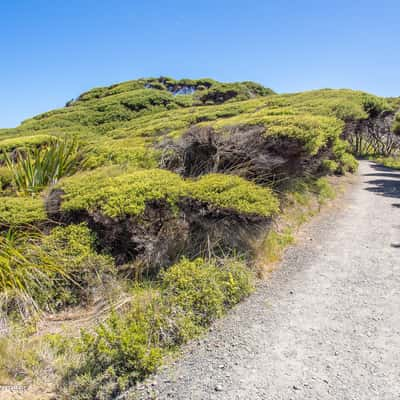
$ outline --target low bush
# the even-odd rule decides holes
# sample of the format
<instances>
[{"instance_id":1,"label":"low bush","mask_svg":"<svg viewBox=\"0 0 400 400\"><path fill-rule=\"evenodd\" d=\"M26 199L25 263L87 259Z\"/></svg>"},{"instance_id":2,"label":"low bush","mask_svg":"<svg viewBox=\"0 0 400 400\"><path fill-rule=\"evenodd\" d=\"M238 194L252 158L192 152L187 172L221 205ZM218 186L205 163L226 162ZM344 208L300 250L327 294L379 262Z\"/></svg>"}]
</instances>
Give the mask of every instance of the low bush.
<instances>
[{"instance_id":1,"label":"low bush","mask_svg":"<svg viewBox=\"0 0 400 400\"><path fill-rule=\"evenodd\" d=\"M322 204L329 200L330 200L334 199L336 195L335 191L332 186L326 178L318 178L312 185L312 190L316 193L318 197L318 201Z\"/></svg>"},{"instance_id":2,"label":"low bush","mask_svg":"<svg viewBox=\"0 0 400 400\"><path fill-rule=\"evenodd\" d=\"M42 198L38 197L33 198L29 197L16 197L7 196L1 197L0 206L0 228L17 227L32 225L47 221L44 203Z\"/></svg>"},{"instance_id":3,"label":"low bush","mask_svg":"<svg viewBox=\"0 0 400 400\"><path fill-rule=\"evenodd\" d=\"M344 154L343 154L339 161L339 166L337 172L341 173L339 174L345 174L343 173L349 172L353 173L357 171L358 167L358 162L355 157L352 154L346 153Z\"/></svg>"},{"instance_id":4,"label":"low bush","mask_svg":"<svg viewBox=\"0 0 400 400\"><path fill-rule=\"evenodd\" d=\"M10 169L6 167L0 167L0 191L3 190L11 185L13 178L13 176L12 171L8 170Z\"/></svg>"},{"instance_id":5,"label":"low bush","mask_svg":"<svg viewBox=\"0 0 400 400\"><path fill-rule=\"evenodd\" d=\"M219 265L199 259L192 261L185 259L160 275L160 286L153 288L139 287L135 289L129 310L122 313L114 313L92 333L84 332L75 348L80 355L79 361L68 369L60 389L65 399L110 399L116 396L129 386L145 377L156 369L166 354L180 344L198 333L229 308L251 292L253 288L251 272L242 264L236 261L228 261L223 265Z\"/></svg>"},{"instance_id":6,"label":"low bush","mask_svg":"<svg viewBox=\"0 0 400 400\"><path fill-rule=\"evenodd\" d=\"M225 209L231 209L246 214L255 214L265 216L271 216L279 211L279 202L277 198L269 188L262 187L237 176L221 174L208 174L194 181L189 184L189 196L209 203Z\"/></svg>"},{"instance_id":7,"label":"low bush","mask_svg":"<svg viewBox=\"0 0 400 400\"><path fill-rule=\"evenodd\" d=\"M392 157L379 157L375 159L375 161L385 166L393 169L400 170L400 157L394 157L396 156Z\"/></svg>"},{"instance_id":8,"label":"low bush","mask_svg":"<svg viewBox=\"0 0 400 400\"><path fill-rule=\"evenodd\" d=\"M322 163L322 167L323 173L328 174L333 174L338 171L339 167L339 165L336 161L332 160L323 160Z\"/></svg>"},{"instance_id":9,"label":"low bush","mask_svg":"<svg viewBox=\"0 0 400 400\"><path fill-rule=\"evenodd\" d=\"M16 137L0 140L0 150L7 153L17 149L20 150L24 150L33 149L45 146L55 140L54 136L40 134L36 134L38 135Z\"/></svg>"},{"instance_id":10,"label":"low bush","mask_svg":"<svg viewBox=\"0 0 400 400\"><path fill-rule=\"evenodd\" d=\"M94 249L94 237L85 225L71 225L67 227L57 227L48 235L44 235L37 231L25 233L11 231L0 237L0 294L2 301L2 310L7 313L20 311L25 314L38 309L51 310L60 309L64 307L87 303L91 298L92 293L108 279L115 272L112 259L106 256L97 254Z\"/></svg>"},{"instance_id":11,"label":"low bush","mask_svg":"<svg viewBox=\"0 0 400 400\"><path fill-rule=\"evenodd\" d=\"M90 303L95 293L114 278L116 272L113 260L111 256L96 253L96 237L85 224L55 227L50 234L43 236L40 247L48 256L57 265L67 274L68 279L64 279L60 274L51 274L52 283L45 293L38 297L42 305L54 310L58 310L69 306L84 305Z\"/></svg>"},{"instance_id":12,"label":"low bush","mask_svg":"<svg viewBox=\"0 0 400 400\"><path fill-rule=\"evenodd\" d=\"M137 170L124 171L117 168L104 168L95 171L78 174L70 178L64 179L58 186L63 192L62 210L67 211L79 210L100 211L110 217L122 217L126 215L139 215L143 213L147 202L154 200L166 200L172 207L176 207L179 200L186 197L200 200L222 208L233 210L241 213L256 214L267 217L277 212L279 204L277 199L270 189L261 187L240 177L218 174L211 174L194 181L185 180L175 173L159 169Z\"/></svg>"},{"instance_id":13,"label":"low bush","mask_svg":"<svg viewBox=\"0 0 400 400\"><path fill-rule=\"evenodd\" d=\"M198 259L194 261L183 259L181 262L173 266L162 274L162 278L161 289L173 305L179 307L186 315L189 314L197 326L206 326L224 313L225 309L235 304L242 298L249 294L251 290L251 280L248 271L243 269L243 265L237 262L231 262L224 266L219 267L212 263L205 263L203 259Z\"/></svg>"}]
</instances>

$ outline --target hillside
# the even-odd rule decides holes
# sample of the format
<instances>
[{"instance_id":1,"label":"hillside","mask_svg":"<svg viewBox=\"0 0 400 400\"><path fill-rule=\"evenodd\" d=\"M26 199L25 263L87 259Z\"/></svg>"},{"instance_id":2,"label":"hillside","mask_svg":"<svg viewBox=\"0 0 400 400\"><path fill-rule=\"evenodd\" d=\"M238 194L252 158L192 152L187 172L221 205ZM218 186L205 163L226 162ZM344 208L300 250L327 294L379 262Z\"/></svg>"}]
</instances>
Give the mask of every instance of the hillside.
<instances>
[{"instance_id":1,"label":"hillside","mask_svg":"<svg viewBox=\"0 0 400 400\"><path fill-rule=\"evenodd\" d=\"M46 112L25 121L15 129L0 129L0 184L0 283L2 319L5 333L0 341L0 378L9 383L18 380L31 383L39 379L39 386L54 381L51 392L60 398L77 399L112 398L156 369L164 356L197 335L214 320L252 291L260 255L271 250L271 240L279 247L290 241L289 235L274 231L274 224L288 205L306 207L311 197L321 203L334 195L326 176L340 176L358 169L355 157L378 142L383 151L397 147L398 100L382 98L358 91L327 89L282 95L253 82L223 83L209 79L179 80L162 77L136 80L91 90L68 102L64 108ZM88 313L99 306L102 323L88 324L86 333L50 331L38 334L42 321L61 317L68 312ZM21 331L21 321L35 332ZM50 367L51 377L40 374Z\"/></svg>"}]
</instances>

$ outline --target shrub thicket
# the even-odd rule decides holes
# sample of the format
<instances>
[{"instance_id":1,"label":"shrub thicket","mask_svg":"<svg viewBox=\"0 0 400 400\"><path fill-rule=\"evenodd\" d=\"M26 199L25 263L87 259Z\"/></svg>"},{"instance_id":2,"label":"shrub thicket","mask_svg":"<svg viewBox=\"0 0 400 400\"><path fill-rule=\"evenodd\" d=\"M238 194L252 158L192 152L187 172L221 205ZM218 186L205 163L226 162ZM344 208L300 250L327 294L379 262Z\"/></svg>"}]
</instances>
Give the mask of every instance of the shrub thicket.
<instances>
[{"instance_id":1,"label":"shrub thicket","mask_svg":"<svg viewBox=\"0 0 400 400\"><path fill-rule=\"evenodd\" d=\"M239 177L219 174L211 174L197 180L185 180L175 173L159 169L137 170L126 172L116 168L107 168L75 175L60 182L59 187L64 192L62 206L63 211L74 211L78 210L99 211L110 217L122 217L128 215L139 215L143 213L147 202L154 200L166 200L172 207L176 207L179 200L186 197L200 200L222 208L234 210L240 213L256 214L268 217L278 211L278 201L270 189L260 187Z\"/></svg>"}]
</instances>

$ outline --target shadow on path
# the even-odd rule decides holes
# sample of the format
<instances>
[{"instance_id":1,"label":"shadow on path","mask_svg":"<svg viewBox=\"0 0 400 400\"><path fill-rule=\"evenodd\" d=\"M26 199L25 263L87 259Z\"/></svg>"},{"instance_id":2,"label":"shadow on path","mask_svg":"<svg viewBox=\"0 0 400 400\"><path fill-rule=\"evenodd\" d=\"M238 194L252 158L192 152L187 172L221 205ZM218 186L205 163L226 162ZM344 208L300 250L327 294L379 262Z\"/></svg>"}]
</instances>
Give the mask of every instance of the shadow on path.
<instances>
[{"instance_id":1,"label":"shadow on path","mask_svg":"<svg viewBox=\"0 0 400 400\"><path fill-rule=\"evenodd\" d=\"M365 174L362 176L369 177L374 177L378 178L366 181L367 184L372 185L365 189L365 190L387 197L399 199L400 197L400 174L396 171L378 164L372 164L372 168L378 172ZM400 204L393 204L393 207L400 208Z\"/></svg>"}]
</instances>

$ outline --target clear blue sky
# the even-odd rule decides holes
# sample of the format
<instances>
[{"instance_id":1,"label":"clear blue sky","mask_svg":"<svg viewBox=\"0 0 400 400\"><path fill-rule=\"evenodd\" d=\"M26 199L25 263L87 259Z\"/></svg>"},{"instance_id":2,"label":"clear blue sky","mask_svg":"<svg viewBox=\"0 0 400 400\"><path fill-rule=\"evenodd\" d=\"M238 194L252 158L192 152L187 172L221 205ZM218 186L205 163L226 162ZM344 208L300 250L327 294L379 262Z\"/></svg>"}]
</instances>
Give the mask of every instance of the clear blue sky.
<instances>
[{"instance_id":1,"label":"clear blue sky","mask_svg":"<svg viewBox=\"0 0 400 400\"><path fill-rule=\"evenodd\" d=\"M165 75L175 77L211 77L222 81L255 80L282 93L324 87L349 87L388 96L400 95L400 1L390 0L326 0L312 1L282 0L278 1L260 0L185 0L144 1L128 0L2 0L0 6L0 127L16 126L22 120L41 112L62 106L68 100L93 87L141 77Z\"/></svg>"}]
</instances>

